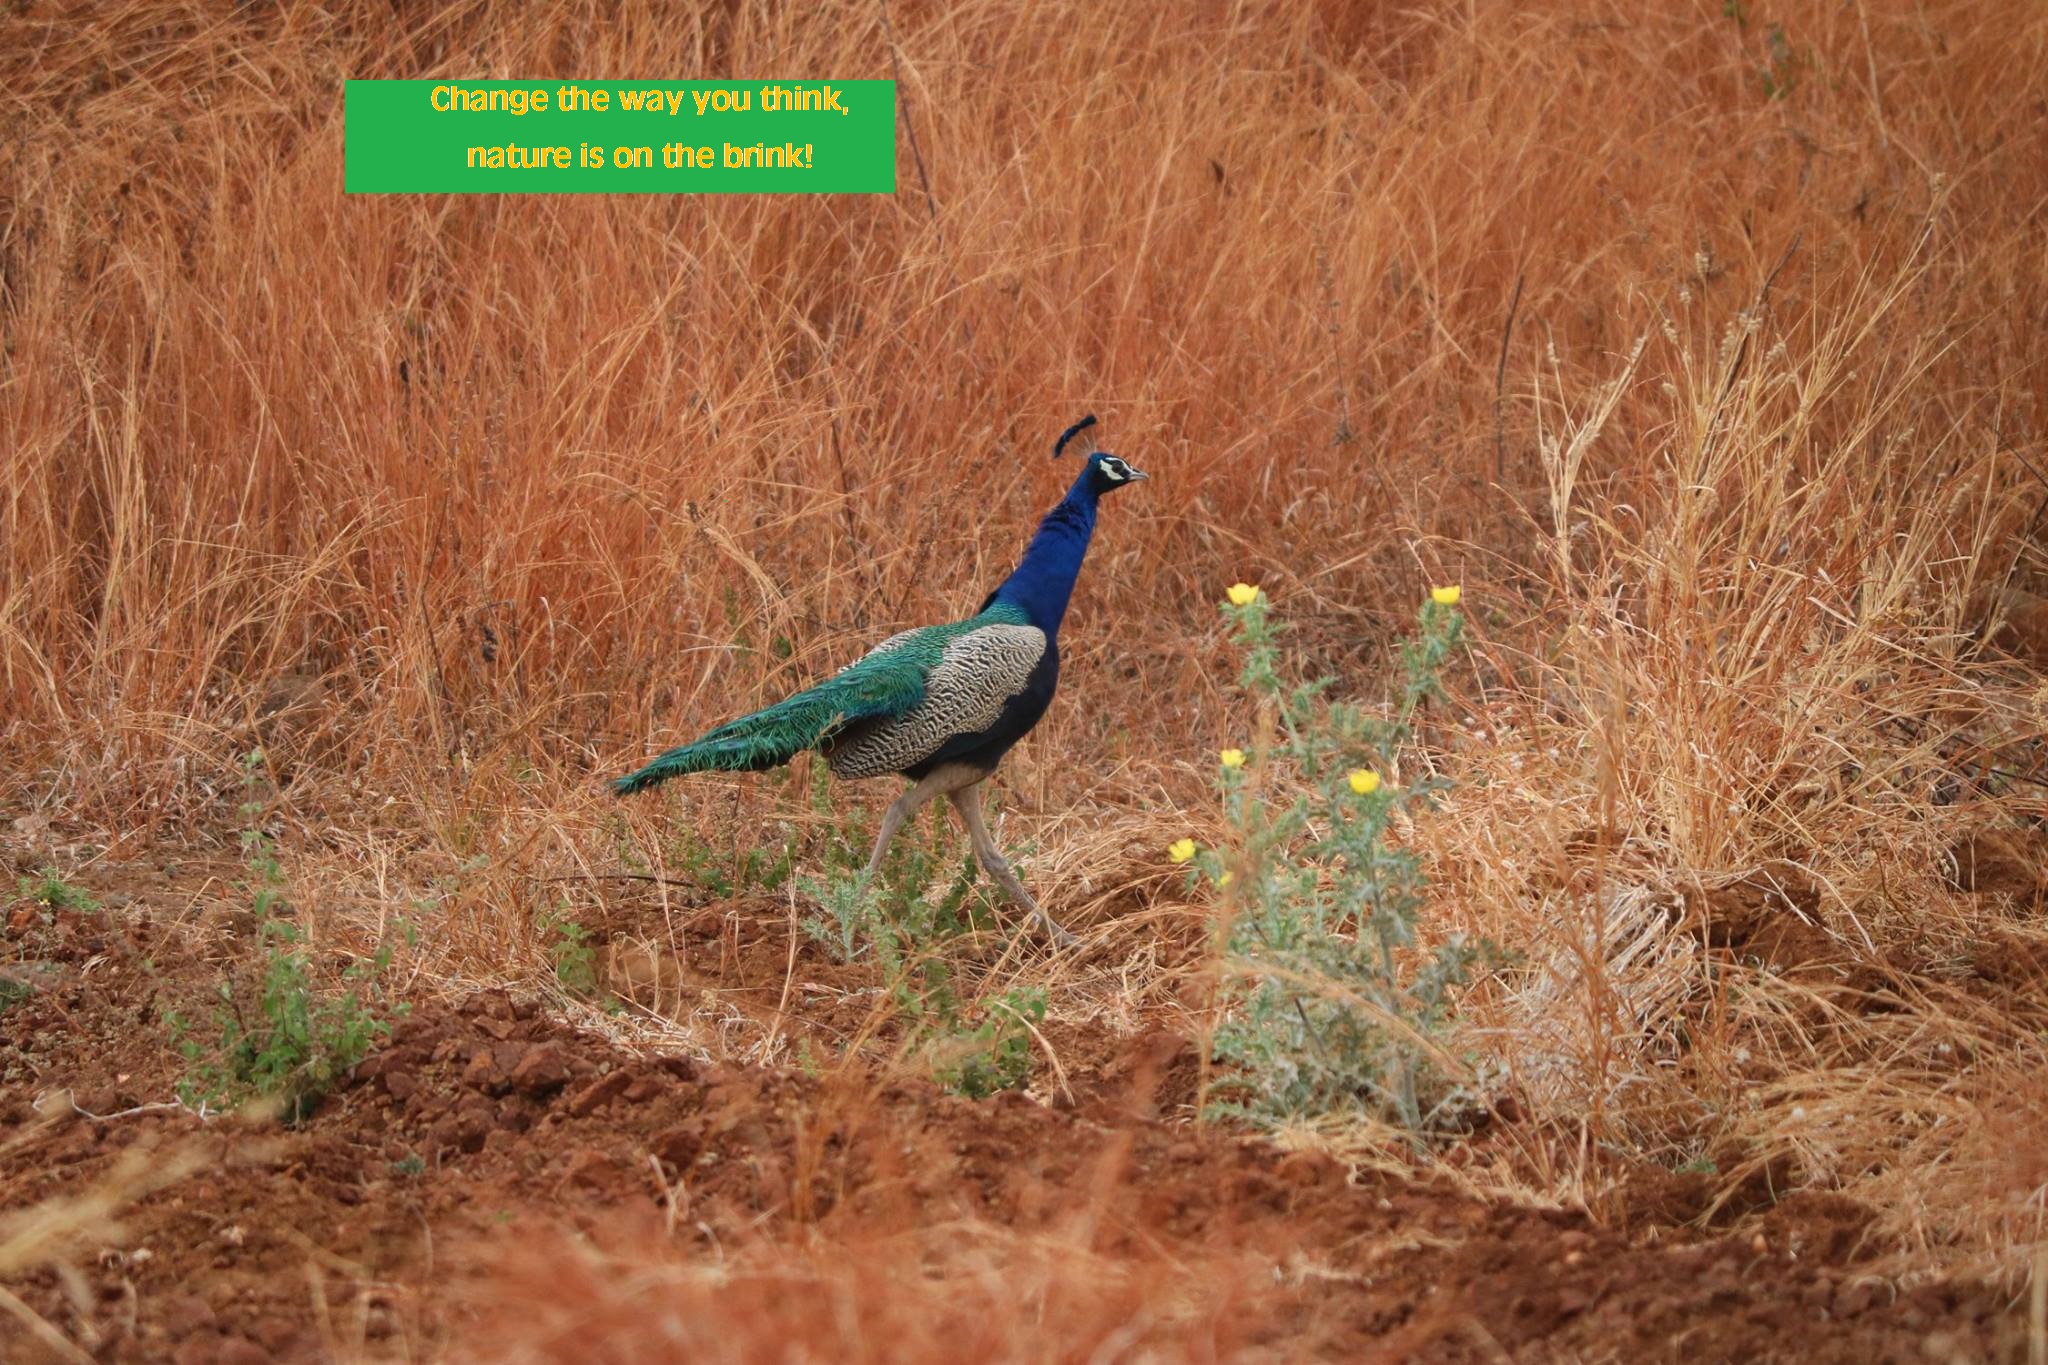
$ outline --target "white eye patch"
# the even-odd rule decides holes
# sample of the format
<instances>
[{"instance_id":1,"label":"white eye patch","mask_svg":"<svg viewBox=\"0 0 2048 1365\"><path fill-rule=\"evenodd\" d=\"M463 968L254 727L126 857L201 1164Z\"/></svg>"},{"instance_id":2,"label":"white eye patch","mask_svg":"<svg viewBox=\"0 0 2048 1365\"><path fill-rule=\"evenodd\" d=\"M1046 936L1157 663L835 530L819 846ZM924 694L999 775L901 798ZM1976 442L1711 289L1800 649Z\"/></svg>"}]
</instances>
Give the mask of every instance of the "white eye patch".
<instances>
[{"instance_id":1,"label":"white eye patch","mask_svg":"<svg viewBox=\"0 0 2048 1365\"><path fill-rule=\"evenodd\" d=\"M1105 475L1114 480L1121 481L1128 477L1128 470L1120 461L1103 461L1100 467Z\"/></svg>"}]
</instances>

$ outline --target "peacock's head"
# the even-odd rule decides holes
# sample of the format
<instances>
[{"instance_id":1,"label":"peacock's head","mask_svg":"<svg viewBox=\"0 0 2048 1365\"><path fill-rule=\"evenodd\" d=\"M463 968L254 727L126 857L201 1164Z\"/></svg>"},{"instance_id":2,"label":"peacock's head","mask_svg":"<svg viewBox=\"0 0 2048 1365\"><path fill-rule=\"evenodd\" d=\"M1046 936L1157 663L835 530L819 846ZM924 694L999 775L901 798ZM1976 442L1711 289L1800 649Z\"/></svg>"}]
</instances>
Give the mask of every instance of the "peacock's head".
<instances>
[{"instance_id":1,"label":"peacock's head","mask_svg":"<svg viewBox=\"0 0 2048 1365\"><path fill-rule=\"evenodd\" d=\"M1128 484L1150 478L1147 474L1131 465L1120 457L1106 452L1096 451L1089 455L1084 476L1091 492L1097 497ZM1054 459L1059 458L1069 441L1076 435L1096 423L1096 416L1090 414L1063 433L1055 444Z\"/></svg>"},{"instance_id":2,"label":"peacock's head","mask_svg":"<svg viewBox=\"0 0 2048 1365\"><path fill-rule=\"evenodd\" d=\"M1146 480L1149 476L1115 455L1097 451L1090 456L1088 470L1091 489L1098 497L1131 482Z\"/></svg>"}]
</instances>

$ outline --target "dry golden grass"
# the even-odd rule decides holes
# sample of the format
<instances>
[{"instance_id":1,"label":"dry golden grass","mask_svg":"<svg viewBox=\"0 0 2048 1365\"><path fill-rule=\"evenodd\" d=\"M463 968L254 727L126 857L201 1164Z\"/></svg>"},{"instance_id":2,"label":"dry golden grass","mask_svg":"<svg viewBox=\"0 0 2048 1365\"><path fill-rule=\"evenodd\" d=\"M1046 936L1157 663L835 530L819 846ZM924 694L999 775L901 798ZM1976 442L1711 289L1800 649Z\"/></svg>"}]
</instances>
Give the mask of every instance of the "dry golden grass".
<instances>
[{"instance_id":1,"label":"dry golden grass","mask_svg":"<svg viewBox=\"0 0 2048 1365\"><path fill-rule=\"evenodd\" d=\"M567 1239L483 1255L503 1263L478 1298L479 1333L455 1357L463 1360L525 1362L674 1359L888 1361L974 1358L1001 1361L1117 1359L1205 1361L1250 1358L1245 1321L1259 1299L1277 1297L1269 1266L1222 1247L1209 1263L1191 1264L1161 1255L1098 1255L1081 1237L1064 1232L1027 1235L965 1219L886 1237L836 1238L809 1249L774 1246L711 1257L678 1254L672 1228L634 1229L604 1247Z\"/></svg>"},{"instance_id":2,"label":"dry golden grass","mask_svg":"<svg viewBox=\"0 0 2048 1365\"><path fill-rule=\"evenodd\" d=\"M1914 1268L1956 1263L2019 1275L2042 1239L2048 1176L2017 1137L2048 1112L2044 992L1971 971L2001 944L2043 942L2039 906L1959 890L1953 851L2042 815L2033 757L2048 691L1982 647L2038 564L2048 245L2041 209L2048 13L1989 0L1694 5L933 5L723 6L697 18L595 7L222 8L165 1L0 18L0 739L14 777L8 797L123 856L231 818L239 753L268 746L290 870L316 941L360 942L431 897L415 972L432 981L548 977L536 920L569 876L616 871L623 838L656 859L679 823L743 851L764 824L812 822L798 784L693 782L617 809L595 778L836 665L888 631L967 610L1006 569L1065 474L1043 458L1050 435L1085 409L1155 481L1109 506L1066 633L1065 699L1007 767L1001 808L1050 909L1091 939L1077 958L1003 958L989 979L1050 984L1055 1015L1128 1025L1187 1014L1201 920L1157 851L1182 832L1215 833L1211 755L1242 732L1213 601L1236 578L1265 585L1307 670L1378 697L1384 648L1429 581L1462 581L1476 631L1426 755L1463 784L1443 815L1416 828L1442 892L1433 923L1483 931L1528 964L1467 1001L1468 1040L1534 1107L1520 1151L1468 1176L1529 1197L1603 1204L1626 1166L1718 1153L1727 1188L1771 1162L1874 1204ZM343 198L339 80L353 75L891 75L900 63L907 140L895 198ZM694 1000L610 1026L729 1055L774 1058L785 1039L764 1011ZM1756 904L1812 936L1811 972L1715 939L1716 907L1746 884L1797 888ZM594 883L595 909L630 903L672 946L680 907L666 886Z\"/></svg>"}]
</instances>

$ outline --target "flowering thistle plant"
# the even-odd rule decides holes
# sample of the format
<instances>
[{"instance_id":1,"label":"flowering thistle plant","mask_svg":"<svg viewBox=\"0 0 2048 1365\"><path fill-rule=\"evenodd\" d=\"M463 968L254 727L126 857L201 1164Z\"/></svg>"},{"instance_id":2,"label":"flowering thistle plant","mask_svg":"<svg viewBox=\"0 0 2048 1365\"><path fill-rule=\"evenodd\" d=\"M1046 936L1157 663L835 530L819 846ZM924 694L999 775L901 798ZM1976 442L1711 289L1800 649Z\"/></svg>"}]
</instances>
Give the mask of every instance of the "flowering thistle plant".
<instances>
[{"instance_id":1,"label":"flowering thistle plant","mask_svg":"<svg viewBox=\"0 0 2048 1365\"><path fill-rule=\"evenodd\" d=\"M1227 1066L1212 1110L1265 1123L1350 1112L1391 1120L1415 1134L1431 1130L1457 1092L1448 1077L1460 1067L1441 1042L1452 992L1485 950L1454 934L1425 945L1417 934L1425 885L1416 856L1387 838L1397 815L1427 807L1449 783L1435 778L1398 785L1384 777L1408 739L1413 711L1438 692L1440 671L1463 636L1457 587L1433 589L1422 606L1416 633L1401 649L1405 675L1391 720L1327 696L1331 680L1291 686L1279 675L1278 633L1263 591L1238 583L1221 609L1245 659L1239 682L1258 707L1261 733L1249 751L1225 750L1218 780L1230 838L1226 847L1202 848L1185 836L1168 849L1171 857L1225 897L1219 929L1229 982L1231 1012L1214 1037L1216 1057Z\"/></svg>"}]
</instances>

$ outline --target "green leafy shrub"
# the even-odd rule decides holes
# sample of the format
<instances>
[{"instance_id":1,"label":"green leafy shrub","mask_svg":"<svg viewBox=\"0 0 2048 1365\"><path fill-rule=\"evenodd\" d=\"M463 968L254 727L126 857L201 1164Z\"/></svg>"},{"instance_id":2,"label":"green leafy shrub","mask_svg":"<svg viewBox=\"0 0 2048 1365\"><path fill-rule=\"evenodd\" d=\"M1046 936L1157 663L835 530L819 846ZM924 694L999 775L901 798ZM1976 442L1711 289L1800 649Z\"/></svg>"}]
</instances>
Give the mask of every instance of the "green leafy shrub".
<instances>
[{"instance_id":1,"label":"green leafy shrub","mask_svg":"<svg viewBox=\"0 0 2048 1365\"><path fill-rule=\"evenodd\" d=\"M956 1027L950 1038L933 1050L936 1058L934 1073L942 1085L969 1098L980 1099L1024 1085L1029 1078L1032 1050L1032 1028L1043 1022L1047 1002L1043 991L1026 989L1009 992L990 1002L981 1025L965 1032Z\"/></svg>"},{"instance_id":2,"label":"green leafy shrub","mask_svg":"<svg viewBox=\"0 0 2048 1365\"><path fill-rule=\"evenodd\" d=\"M866 830L850 825L834 845L832 874L825 880L805 879L797 885L823 912L804 921L806 930L842 962L872 953L887 977L895 982L913 967L922 979L912 994L920 997L943 984L947 967L933 949L993 921L970 900L978 870L971 853L949 852L942 806L932 804L933 837L929 845L907 837L893 842L874 881L868 879L858 851L866 842Z\"/></svg>"},{"instance_id":3,"label":"green leafy shrub","mask_svg":"<svg viewBox=\"0 0 2048 1365\"><path fill-rule=\"evenodd\" d=\"M24 876L17 878L17 898L40 904L50 911L72 910L92 913L100 909L100 902L88 890L66 883L54 867L45 866L34 877Z\"/></svg>"},{"instance_id":4,"label":"green leafy shrub","mask_svg":"<svg viewBox=\"0 0 2048 1365\"><path fill-rule=\"evenodd\" d=\"M253 1002L226 979L217 985L218 1003L211 1016L219 1038L202 1043L180 1017L172 1016L173 1031L189 1069L179 1088L180 1098L191 1107L229 1108L255 1098L279 1104L282 1120L294 1124L310 1116L338 1080L366 1056L389 1033L390 1023L378 1010L383 1001L375 980L391 960L389 947L343 973L351 988L339 995L323 997L314 984L310 961L293 926L275 918L261 926L267 956Z\"/></svg>"},{"instance_id":5,"label":"green leafy shrub","mask_svg":"<svg viewBox=\"0 0 2048 1365\"><path fill-rule=\"evenodd\" d=\"M972 854L949 844L942 807L933 806L931 842L901 837L890 848L876 878L869 879L857 857L866 832L850 828L838 842L838 865L827 880L805 879L798 887L819 909L805 921L805 929L842 962L871 957L882 975L893 1002L932 1063L934 1078L949 1089L976 1099L1025 1084L1030 1074L1031 1028L1045 1017L1043 992L1012 991L985 1002L979 1023L969 1022L973 1011L960 999L948 950L965 936L995 924L985 902L973 895L978 869Z\"/></svg>"},{"instance_id":6,"label":"green leafy shrub","mask_svg":"<svg viewBox=\"0 0 2048 1365\"><path fill-rule=\"evenodd\" d=\"M251 798L242 808L245 820L242 842L250 895L264 955L261 973L252 986L230 977L218 983L211 1018L215 1037L201 1040L194 1025L175 1013L168 1017L175 1043L188 1066L178 1092L187 1106L225 1109L254 1099L276 1104L285 1123L297 1123L310 1115L334 1085L390 1032L389 1016L404 1013L404 1004L387 1004L380 980L392 957L388 946L344 971L345 990L325 995L316 988L312 963L295 925L284 917L284 879L273 839L261 826L262 804L252 798L264 763L260 749L244 759L244 781Z\"/></svg>"},{"instance_id":7,"label":"green leafy shrub","mask_svg":"<svg viewBox=\"0 0 2048 1365\"><path fill-rule=\"evenodd\" d=\"M599 973L597 954L588 930L570 914L566 901L558 911L541 913L540 926L549 939L548 947L557 984L568 996L595 1001L604 995Z\"/></svg>"},{"instance_id":8,"label":"green leafy shrub","mask_svg":"<svg viewBox=\"0 0 2048 1365\"><path fill-rule=\"evenodd\" d=\"M1231 847L1203 850L1183 839L1170 852L1229 897L1224 947L1231 970L1231 1012L1215 1036L1215 1054L1226 1066L1213 1111L1265 1124L1349 1112L1389 1120L1416 1134L1436 1126L1455 1097L1442 1040L1452 991L1488 949L1452 934L1431 947L1417 941L1425 884L1416 856L1387 839L1396 815L1428 806L1450 784L1433 778L1398 787L1381 776L1408 738L1413 712L1438 691L1441 670L1464 629L1455 589L1438 590L1421 610L1417 633L1400 650L1404 674L1399 702L1390 720L1328 696L1331 679L1291 685L1279 673L1278 631L1263 594L1239 584L1222 610L1246 659L1239 683L1256 704L1264 737L1253 756L1226 750L1219 784Z\"/></svg>"},{"instance_id":9,"label":"green leafy shrub","mask_svg":"<svg viewBox=\"0 0 2048 1365\"><path fill-rule=\"evenodd\" d=\"M661 854L665 866L658 868L636 841L630 825L621 818L613 821L613 833L621 864L627 871L647 875L666 875L689 883L721 901L746 893L772 893L780 889L793 873L803 850L800 839L793 833L785 833L777 844L757 845L732 858L706 838L695 825L682 824L662 841Z\"/></svg>"}]
</instances>

